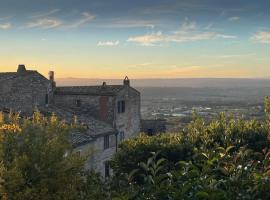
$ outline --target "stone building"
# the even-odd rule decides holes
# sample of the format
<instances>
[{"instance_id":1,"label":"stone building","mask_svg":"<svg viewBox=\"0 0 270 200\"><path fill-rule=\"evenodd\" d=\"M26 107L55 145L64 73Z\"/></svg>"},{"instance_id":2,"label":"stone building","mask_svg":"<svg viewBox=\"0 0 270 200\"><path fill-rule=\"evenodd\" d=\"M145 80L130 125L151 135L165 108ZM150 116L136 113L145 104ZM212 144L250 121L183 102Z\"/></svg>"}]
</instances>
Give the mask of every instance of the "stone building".
<instances>
[{"instance_id":1,"label":"stone building","mask_svg":"<svg viewBox=\"0 0 270 200\"><path fill-rule=\"evenodd\" d=\"M146 135L151 136L159 134L164 133L167 131L167 121L164 119L144 119L142 120L141 121L141 132L145 133Z\"/></svg>"},{"instance_id":2,"label":"stone building","mask_svg":"<svg viewBox=\"0 0 270 200\"><path fill-rule=\"evenodd\" d=\"M104 176L108 176L110 172L108 162L117 149L117 145L123 140L137 135L140 131L140 93L135 89L130 86L130 80L126 77L121 85L107 85L105 82L100 85L94 86L57 87L54 78L54 72L50 72L48 79L36 71L26 70L25 65L19 65L17 72L0 73L0 110L6 110L19 111L26 116L32 113L36 108L45 113L50 113L54 112L57 116L69 122L73 121L75 116L79 123L86 127L85 131L80 131L72 133L72 143L74 147L74 151L88 157L86 164L85 162L86 169L93 169L99 172Z\"/></svg>"}]
</instances>

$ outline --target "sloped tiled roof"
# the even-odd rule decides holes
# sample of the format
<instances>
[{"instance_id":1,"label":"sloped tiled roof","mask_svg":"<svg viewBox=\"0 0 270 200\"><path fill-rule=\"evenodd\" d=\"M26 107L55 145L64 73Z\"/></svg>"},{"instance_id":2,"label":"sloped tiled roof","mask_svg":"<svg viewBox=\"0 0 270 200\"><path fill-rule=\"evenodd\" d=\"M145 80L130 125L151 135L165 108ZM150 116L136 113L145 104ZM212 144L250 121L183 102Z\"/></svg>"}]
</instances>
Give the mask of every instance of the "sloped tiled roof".
<instances>
[{"instance_id":1,"label":"sloped tiled roof","mask_svg":"<svg viewBox=\"0 0 270 200\"><path fill-rule=\"evenodd\" d=\"M27 70L27 71L23 73L13 72L4 72L0 73L0 81L6 81L12 79L18 78L19 76L32 75L37 75L44 80L47 80L44 76L38 73L37 71L33 70Z\"/></svg>"},{"instance_id":2,"label":"sloped tiled roof","mask_svg":"<svg viewBox=\"0 0 270 200\"><path fill-rule=\"evenodd\" d=\"M117 131L111 125L105 122L96 119L88 115L84 115L80 113L75 113L69 109L56 107L57 106L51 106L47 108L46 107L46 112L53 113L55 113L57 117L64 120L68 123L73 123L75 115L79 124L83 125L86 129L84 130L73 131L71 135L71 140L72 144L74 147L82 145L94 140L97 137L103 136L104 135L113 134Z\"/></svg>"},{"instance_id":3,"label":"sloped tiled roof","mask_svg":"<svg viewBox=\"0 0 270 200\"><path fill-rule=\"evenodd\" d=\"M123 85L107 85L103 86L102 85L98 86L83 86L65 87L57 87L55 93L57 95L66 95L64 94L73 95L107 95L112 96L110 95L115 95L122 90L125 86Z\"/></svg>"}]
</instances>

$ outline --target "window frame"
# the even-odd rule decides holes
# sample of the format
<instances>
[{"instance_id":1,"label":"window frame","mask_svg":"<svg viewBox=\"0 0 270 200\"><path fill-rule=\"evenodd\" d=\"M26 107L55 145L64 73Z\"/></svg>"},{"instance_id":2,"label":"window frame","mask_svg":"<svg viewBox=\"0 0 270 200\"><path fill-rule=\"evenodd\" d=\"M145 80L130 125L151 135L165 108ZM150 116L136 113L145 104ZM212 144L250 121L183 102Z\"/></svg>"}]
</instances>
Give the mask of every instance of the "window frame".
<instances>
[{"instance_id":1,"label":"window frame","mask_svg":"<svg viewBox=\"0 0 270 200\"><path fill-rule=\"evenodd\" d=\"M45 105L48 105L49 103L49 95L47 93L45 96Z\"/></svg>"},{"instance_id":2,"label":"window frame","mask_svg":"<svg viewBox=\"0 0 270 200\"><path fill-rule=\"evenodd\" d=\"M108 149L109 147L110 149L110 135L105 135L104 138L104 150Z\"/></svg>"},{"instance_id":3,"label":"window frame","mask_svg":"<svg viewBox=\"0 0 270 200\"><path fill-rule=\"evenodd\" d=\"M110 165L109 161L105 161L104 164L104 176L105 178L109 178L110 176Z\"/></svg>"},{"instance_id":4,"label":"window frame","mask_svg":"<svg viewBox=\"0 0 270 200\"><path fill-rule=\"evenodd\" d=\"M126 109L126 101L124 100L119 100L117 103L117 107L118 113L125 113Z\"/></svg>"},{"instance_id":5,"label":"window frame","mask_svg":"<svg viewBox=\"0 0 270 200\"><path fill-rule=\"evenodd\" d=\"M81 107L81 99L76 99L75 103L76 105L76 107Z\"/></svg>"},{"instance_id":6,"label":"window frame","mask_svg":"<svg viewBox=\"0 0 270 200\"><path fill-rule=\"evenodd\" d=\"M125 132L124 131L120 131L119 134L119 139L121 143L124 139L125 141Z\"/></svg>"}]
</instances>

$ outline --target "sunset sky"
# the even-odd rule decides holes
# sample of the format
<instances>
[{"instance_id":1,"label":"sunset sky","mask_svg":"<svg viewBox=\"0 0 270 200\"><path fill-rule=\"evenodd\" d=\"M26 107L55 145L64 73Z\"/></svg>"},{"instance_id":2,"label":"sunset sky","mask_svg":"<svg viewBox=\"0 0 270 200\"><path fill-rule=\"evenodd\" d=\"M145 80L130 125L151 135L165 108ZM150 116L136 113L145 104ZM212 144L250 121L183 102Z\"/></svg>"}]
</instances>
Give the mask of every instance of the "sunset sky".
<instances>
[{"instance_id":1,"label":"sunset sky","mask_svg":"<svg viewBox=\"0 0 270 200\"><path fill-rule=\"evenodd\" d=\"M121 78L127 75L132 78L153 78L220 77L270 77L270 0L264 0L135 0L19 0L0 0L0 71L15 71L18 64L24 64L30 69L35 69L46 75L48 70L54 70L57 77L108 78Z\"/></svg>"}]
</instances>

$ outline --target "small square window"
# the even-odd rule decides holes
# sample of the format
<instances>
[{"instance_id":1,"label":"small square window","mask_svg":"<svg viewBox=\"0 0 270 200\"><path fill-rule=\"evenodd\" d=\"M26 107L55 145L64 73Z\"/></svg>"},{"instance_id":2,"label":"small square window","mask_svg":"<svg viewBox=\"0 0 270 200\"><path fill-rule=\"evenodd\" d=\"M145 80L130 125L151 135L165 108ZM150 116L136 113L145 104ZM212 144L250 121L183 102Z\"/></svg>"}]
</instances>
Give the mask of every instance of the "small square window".
<instances>
[{"instance_id":1,"label":"small square window","mask_svg":"<svg viewBox=\"0 0 270 200\"><path fill-rule=\"evenodd\" d=\"M111 177L110 176L110 165L109 161L105 161L104 165L105 171L105 178Z\"/></svg>"},{"instance_id":2,"label":"small square window","mask_svg":"<svg viewBox=\"0 0 270 200\"><path fill-rule=\"evenodd\" d=\"M80 150L76 152L77 157L78 156L81 156L81 150Z\"/></svg>"},{"instance_id":3,"label":"small square window","mask_svg":"<svg viewBox=\"0 0 270 200\"><path fill-rule=\"evenodd\" d=\"M123 141L125 138L125 134L122 130L119 135L120 139L120 141Z\"/></svg>"},{"instance_id":4,"label":"small square window","mask_svg":"<svg viewBox=\"0 0 270 200\"><path fill-rule=\"evenodd\" d=\"M104 136L104 149L108 149L109 147L109 143L110 143L109 139L109 135L105 135L107 136Z\"/></svg>"},{"instance_id":5,"label":"small square window","mask_svg":"<svg viewBox=\"0 0 270 200\"><path fill-rule=\"evenodd\" d=\"M119 101L118 102L118 113L124 113L125 111L125 101L123 100Z\"/></svg>"},{"instance_id":6,"label":"small square window","mask_svg":"<svg viewBox=\"0 0 270 200\"><path fill-rule=\"evenodd\" d=\"M76 105L77 107L81 107L81 100L77 99L76 101Z\"/></svg>"},{"instance_id":7,"label":"small square window","mask_svg":"<svg viewBox=\"0 0 270 200\"><path fill-rule=\"evenodd\" d=\"M45 104L48 105L49 103L49 95L47 93L45 96Z\"/></svg>"}]
</instances>

